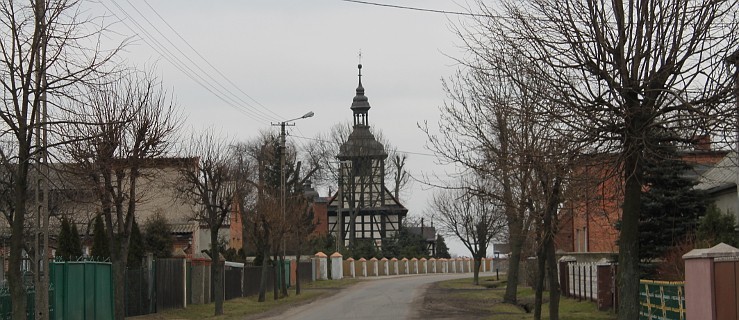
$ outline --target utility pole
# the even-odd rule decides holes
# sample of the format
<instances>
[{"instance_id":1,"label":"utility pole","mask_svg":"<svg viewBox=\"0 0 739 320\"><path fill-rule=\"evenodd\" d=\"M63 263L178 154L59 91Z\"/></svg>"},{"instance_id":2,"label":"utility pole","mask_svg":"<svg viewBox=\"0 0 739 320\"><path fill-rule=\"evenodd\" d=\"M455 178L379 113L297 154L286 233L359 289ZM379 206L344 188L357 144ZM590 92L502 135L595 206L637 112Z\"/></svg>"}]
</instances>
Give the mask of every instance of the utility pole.
<instances>
[{"instance_id":1,"label":"utility pole","mask_svg":"<svg viewBox=\"0 0 739 320\"><path fill-rule=\"evenodd\" d=\"M311 117L315 114L311 111L301 117L271 124L274 126L279 125L281 130L280 133L280 185L281 193L280 198L283 228L287 225L286 212L286 207L285 203L286 199L285 173L286 141L286 133L285 126L294 126L294 124L289 124L289 122ZM286 244L284 232L282 234L282 251L281 262L279 265L277 272L277 276L280 277L282 286L283 295L287 295L287 288L283 274L284 270L284 264L286 252Z\"/></svg>"},{"instance_id":2,"label":"utility pole","mask_svg":"<svg viewBox=\"0 0 739 320\"><path fill-rule=\"evenodd\" d=\"M36 126L35 130L36 158L36 173L35 198L37 221L37 229L35 233L35 245L34 252L35 272L34 279L35 295L34 299L35 309L34 318L38 320L48 319L48 295L49 285L48 268L49 264L48 257L48 248L49 216L48 212L49 196L47 179L48 175L48 161L46 149L48 141L46 125L47 121L47 101L46 92L47 88L46 57L47 26L45 21L46 5L45 1L36 1L36 23L41 31L36 52L36 98L38 102L34 102Z\"/></svg>"}]
</instances>

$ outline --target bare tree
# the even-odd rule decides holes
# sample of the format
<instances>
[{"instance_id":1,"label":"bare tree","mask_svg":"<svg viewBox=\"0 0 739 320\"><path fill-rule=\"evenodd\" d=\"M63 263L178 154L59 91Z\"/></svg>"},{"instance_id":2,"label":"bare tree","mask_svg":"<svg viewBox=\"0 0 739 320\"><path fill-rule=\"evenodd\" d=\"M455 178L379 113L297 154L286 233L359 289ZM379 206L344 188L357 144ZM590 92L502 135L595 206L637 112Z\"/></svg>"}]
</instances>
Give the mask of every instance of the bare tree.
<instances>
[{"instance_id":1,"label":"bare tree","mask_svg":"<svg viewBox=\"0 0 739 320\"><path fill-rule=\"evenodd\" d=\"M265 134L260 138L236 148L238 153L247 153L239 157L243 159L251 159L257 169L251 173L255 176L250 177L251 184L256 190L256 197L251 207L244 211L244 223L247 234L244 238L252 241L257 252L257 257L262 256L261 262L262 267L259 287L258 302L266 302L266 281L269 270L269 262L272 251L273 225L278 214L280 201L274 195L278 194L279 190L269 189L265 181L267 163L276 161L275 148L268 148L278 142L276 139Z\"/></svg>"},{"instance_id":2,"label":"bare tree","mask_svg":"<svg viewBox=\"0 0 739 320\"><path fill-rule=\"evenodd\" d=\"M440 135L432 134L427 124L420 126L429 138L429 145L443 163L453 163L476 174L481 179L487 179L489 184L498 186L497 192L486 195L495 198L503 205L506 219L508 239L511 250L508 272L508 280L504 297L505 302L516 303L519 266L533 218L528 203L532 194L533 170L525 152L528 142L525 138L525 118L516 109L516 105L508 103L509 88L493 80L493 75L484 71L478 72L473 66L468 74L460 72L454 77L443 83L451 101L442 107L439 128Z\"/></svg>"},{"instance_id":3,"label":"bare tree","mask_svg":"<svg viewBox=\"0 0 739 320\"><path fill-rule=\"evenodd\" d=\"M220 229L236 209L237 203L248 188L242 185L243 181L238 179L244 175L243 168L238 167L229 151L230 145L227 141L216 137L213 132L206 132L200 136L192 138L186 151L189 157L197 158L197 162L180 170L182 181L178 186L178 190L183 201L192 206L194 215L192 219L207 227L210 233L210 254L216 266L211 271L215 295L215 315L223 315L223 265L219 258L218 237Z\"/></svg>"},{"instance_id":4,"label":"bare tree","mask_svg":"<svg viewBox=\"0 0 739 320\"><path fill-rule=\"evenodd\" d=\"M252 206L246 209L244 219L247 231L247 235L254 245L258 256L262 256L262 275L259 287L259 294L258 301L263 303L266 299L266 281L270 268L270 256L275 255L274 265L272 271L277 279L277 261L276 257L281 247L286 228L285 218L282 214L280 197L281 193L280 186L280 158L280 143L276 136L264 133L252 141L240 144L236 151L242 154L239 157L253 163L254 170L244 180L256 191ZM276 280L273 284L273 296L275 300L279 298L277 282Z\"/></svg>"},{"instance_id":5,"label":"bare tree","mask_svg":"<svg viewBox=\"0 0 739 320\"><path fill-rule=\"evenodd\" d=\"M442 228L446 233L459 239L470 252L474 260L474 273L473 284L479 285L479 271L482 259L486 257L488 245L495 239L501 237L504 233L506 222L504 211L504 206L501 202L494 198L487 197L486 194L491 194L495 190L489 190L483 193L477 191L490 188L466 179L460 179L460 185L453 189L442 189L434 195L432 206L437 215Z\"/></svg>"},{"instance_id":6,"label":"bare tree","mask_svg":"<svg viewBox=\"0 0 739 320\"><path fill-rule=\"evenodd\" d=\"M13 319L25 319L26 303L21 271L21 258L25 237L21 236L27 220L28 206L29 169L36 161L36 154L46 150L40 146L42 139L36 137L40 132L39 127L52 124L56 121L44 120L42 114L48 102L53 103L70 98L66 93L68 88L94 79L105 73L105 67L118 49L105 52L99 50L101 46L94 45L104 28L90 20L79 16L79 1L54 0L48 1L23 1L5 0L0 3L0 18L3 26L0 30L0 81L3 93L0 116L5 125L0 136L14 140L14 147L1 155L2 161L13 174L13 213L7 215L14 236L11 240L8 280L13 304ZM47 300L42 298L36 308L38 318L47 318ZM41 253L34 258L34 266L43 264L47 255ZM39 284L48 287L48 277L44 277ZM48 226L48 215L41 219L44 226ZM42 276L41 272L36 272L36 276Z\"/></svg>"},{"instance_id":7,"label":"bare tree","mask_svg":"<svg viewBox=\"0 0 739 320\"><path fill-rule=\"evenodd\" d=\"M697 134L721 132L727 138L733 130L735 106L730 104L732 75L724 61L739 45L739 23L736 19L737 7L735 1L707 1L652 0L625 2L567 0L563 1L528 0L524 1L503 1L500 11L479 1L481 15L462 34L471 55L483 59L490 54L491 44L506 42L512 44L510 54L520 57L532 67L540 70L546 85L558 93L551 98L557 108L566 107L555 112L561 121L587 138L594 151L617 155L624 188L619 245L619 319L634 319L638 317L638 226L643 180L643 162L654 155L655 146L669 141L688 142ZM668 132L662 139L644 139L658 131Z\"/></svg>"},{"instance_id":8,"label":"bare tree","mask_svg":"<svg viewBox=\"0 0 739 320\"><path fill-rule=\"evenodd\" d=\"M85 180L97 199L98 209L105 221L108 239L118 239L110 242L110 249L113 271L116 320L125 317L124 290L125 270L127 263L131 232L138 204L141 200L141 192L137 189L141 180L149 178L147 170L155 159L167 154L172 146L173 139L181 121L172 104L157 79L145 73L131 72L125 76L108 82L91 85L85 95L86 99L75 106L70 112L69 118L74 120L59 133L72 141L62 147L65 157L71 161L69 169Z\"/></svg>"}]
</instances>

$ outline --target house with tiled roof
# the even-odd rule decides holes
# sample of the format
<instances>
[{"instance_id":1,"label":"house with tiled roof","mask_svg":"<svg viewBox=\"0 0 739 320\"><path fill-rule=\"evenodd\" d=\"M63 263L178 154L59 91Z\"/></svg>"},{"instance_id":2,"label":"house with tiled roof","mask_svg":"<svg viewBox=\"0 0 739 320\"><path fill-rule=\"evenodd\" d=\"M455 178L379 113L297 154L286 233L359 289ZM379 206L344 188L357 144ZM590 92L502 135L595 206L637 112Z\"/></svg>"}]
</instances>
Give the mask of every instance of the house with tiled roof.
<instances>
[{"instance_id":1,"label":"house with tiled roof","mask_svg":"<svg viewBox=\"0 0 739 320\"><path fill-rule=\"evenodd\" d=\"M736 152L732 152L727 155L714 167L703 174L695 188L704 191L708 194L709 201L713 203L724 213L731 213L736 216L736 221L739 222L739 196L737 188L737 180L739 177L739 159Z\"/></svg>"}]
</instances>

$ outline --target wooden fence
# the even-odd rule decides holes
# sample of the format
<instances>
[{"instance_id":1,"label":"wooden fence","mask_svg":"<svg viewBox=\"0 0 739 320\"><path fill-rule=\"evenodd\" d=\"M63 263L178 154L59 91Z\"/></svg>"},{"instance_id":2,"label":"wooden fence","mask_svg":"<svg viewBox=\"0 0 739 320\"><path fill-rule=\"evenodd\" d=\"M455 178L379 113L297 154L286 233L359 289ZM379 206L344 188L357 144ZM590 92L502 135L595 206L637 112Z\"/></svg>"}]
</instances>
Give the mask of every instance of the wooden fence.
<instances>
[{"instance_id":1,"label":"wooden fence","mask_svg":"<svg viewBox=\"0 0 739 320\"><path fill-rule=\"evenodd\" d=\"M185 308L186 271L185 266L185 259L174 258L168 259L160 259L156 260L156 307L157 311L174 308Z\"/></svg>"}]
</instances>

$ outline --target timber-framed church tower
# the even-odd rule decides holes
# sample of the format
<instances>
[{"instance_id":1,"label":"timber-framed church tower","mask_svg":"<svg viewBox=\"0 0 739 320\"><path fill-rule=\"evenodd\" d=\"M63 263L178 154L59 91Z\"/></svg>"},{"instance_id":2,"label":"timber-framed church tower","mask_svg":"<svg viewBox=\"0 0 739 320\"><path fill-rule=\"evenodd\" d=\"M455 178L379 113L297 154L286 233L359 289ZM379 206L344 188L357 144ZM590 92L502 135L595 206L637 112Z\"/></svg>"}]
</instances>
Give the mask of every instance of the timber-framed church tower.
<instances>
[{"instance_id":1,"label":"timber-framed church tower","mask_svg":"<svg viewBox=\"0 0 739 320\"><path fill-rule=\"evenodd\" d=\"M351 107L353 114L353 130L341 147L337 156L339 163L338 192L330 198L328 206L328 223L329 231L334 238L345 247L351 247L359 241L371 241L376 247L381 248L383 240L394 237L408 211L392 194L385 186L385 161L388 156L383 145L375 139L370 130L368 113L370 106L362 84L362 65L358 64L359 82Z\"/></svg>"}]
</instances>

